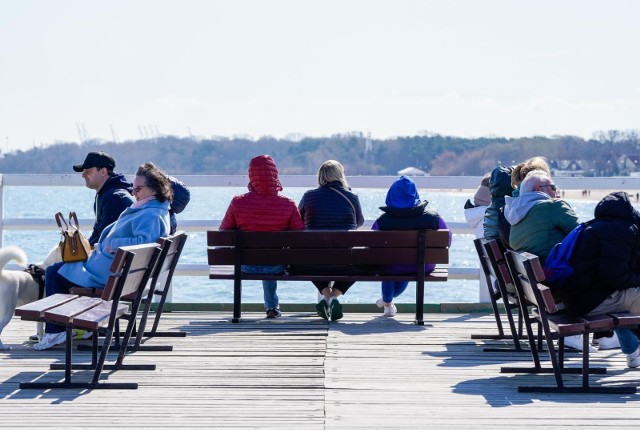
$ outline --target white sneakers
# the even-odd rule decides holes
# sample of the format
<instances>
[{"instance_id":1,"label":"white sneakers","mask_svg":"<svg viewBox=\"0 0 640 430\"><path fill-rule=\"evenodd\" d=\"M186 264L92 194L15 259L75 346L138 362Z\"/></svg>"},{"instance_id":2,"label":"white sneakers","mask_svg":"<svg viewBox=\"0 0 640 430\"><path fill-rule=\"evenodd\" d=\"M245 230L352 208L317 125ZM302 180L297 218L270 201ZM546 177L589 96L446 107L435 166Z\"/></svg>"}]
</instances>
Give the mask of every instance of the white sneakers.
<instances>
[{"instance_id":1,"label":"white sneakers","mask_svg":"<svg viewBox=\"0 0 640 430\"><path fill-rule=\"evenodd\" d=\"M33 348L37 350L44 350L49 349L53 347L66 341L66 332L62 332L58 333L46 333L42 339L39 343L35 344Z\"/></svg>"},{"instance_id":2,"label":"white sneakers","mask_svg":"<svg viewBox=\"0 0 640 430\"><path fill-rule=\"evenodd\" d=\"M391 306L385 307L387 306L384 306L385 303L382 298L380 298L376 300L376 304L379 308L383 308L384 310L384 316L388 317L392 317L396 315L397 313L397 309L395 305L396 304L391 303Z\"/></svg>"},{"instance_id":3,"label":"white sneakers","mask_svg":"<svg viewBox=\"0 0 640 430\"><path fill-rule=\"evenodd\" d=\"M640 347L638 347L635 352L632 353L627 355L627 363L628 367L633 368L639 367L640 365Z\"/></svg>"},{"instance_id":4,"label":"white sneakers","mask_svg":"<svg viewBox=\"0 0 640 430\"><path fill-rule=\"evenodd\" d=\"M575 335L573 336L568 336L564 338L564 343L565 347L569 347L581 351L583 350L583 335ZM590 345L589 346L589 352L594 353L592 352L597 352L597 349Z\"/></svg>"},{"instance_id":5,"label":"white sneakers","mask_svg":"<svg viewBox=\"0 0 640 430\"><path fill-rule=\"evenodd\" d=\"M388 317L392 317L396 315L397 313L397 309L395 305L395 304L392 303L391 306L387 307L384 307L384 316Z\"/></svg>"},{"instance_id":6,"label":"white sneakers","mask_svg":"<svg viewBox=\"0 0 640 430\"><path fill-rule=\"evenodd\" d=\"M593 343L598 346L598 349L601 350L615 349L620 348L620 344L617 336L614 331L613 336L609 337L594 338Z\"/></svg>"}]
</instances>

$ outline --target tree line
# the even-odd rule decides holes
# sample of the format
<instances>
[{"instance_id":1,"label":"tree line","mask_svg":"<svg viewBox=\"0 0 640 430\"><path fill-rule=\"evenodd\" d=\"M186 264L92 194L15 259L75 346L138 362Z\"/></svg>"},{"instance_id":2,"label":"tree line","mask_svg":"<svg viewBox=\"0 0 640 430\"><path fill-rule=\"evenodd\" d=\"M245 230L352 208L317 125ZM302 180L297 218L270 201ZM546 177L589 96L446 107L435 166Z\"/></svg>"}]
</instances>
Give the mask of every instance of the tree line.
<instances>
[{"instance_id":1,"label":"tree line","mask_svg":"<svg viewBox=\"0 0 640 430\"><path fill-rule=\"evenodd\" d=\"M434 175L482 175L500 164L513 164L535 155L541 155L550 160L590 160L587 175L617 174L617 170L611 168L622 155L640 155L640 130L611 131L597 132L589 139L572 136L543 136L512 138L497 137L463 138L430 133L385 139L370 139L362 133L339 134L328 137L306 137L296 140L266 136L255 140L245 137L200 139L169 136L116 143L93 140L81 143L59 142L46 146L6 153L0 159L0 173L71 173L73 164L81 164L86 154L92 151L104 151L113 155L117 163L116 170L124 173L134 172L139 164L150 160L171 174L246 174L249 159L258 154L269 154L275 159L281 174L315 174L320 164L327 159L336 159L344 165L348 175L394 175L403 168L412 166Z\"/></svg>"}]
</instances>

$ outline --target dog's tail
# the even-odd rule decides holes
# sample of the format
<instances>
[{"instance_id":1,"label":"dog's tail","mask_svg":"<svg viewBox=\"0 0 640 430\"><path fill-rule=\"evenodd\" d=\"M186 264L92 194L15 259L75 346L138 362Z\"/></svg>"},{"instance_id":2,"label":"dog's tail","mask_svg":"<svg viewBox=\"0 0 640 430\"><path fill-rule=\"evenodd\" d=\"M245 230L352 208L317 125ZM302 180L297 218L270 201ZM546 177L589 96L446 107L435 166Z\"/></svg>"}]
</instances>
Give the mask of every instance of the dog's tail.
<instances>
[{"instance_id":1,"label":"dog's tail","mask_svg":"<svg viewBox=\"0 0 640 430\"><path fill-rule=\"evenodd\" d=\"M20 248L16 246L8 246L6 247L0 248L0 270L3 270L10 261L15 260L19 264L23 266L27 264L27 257L24 251Z\"/></svg>"}]
</instances>

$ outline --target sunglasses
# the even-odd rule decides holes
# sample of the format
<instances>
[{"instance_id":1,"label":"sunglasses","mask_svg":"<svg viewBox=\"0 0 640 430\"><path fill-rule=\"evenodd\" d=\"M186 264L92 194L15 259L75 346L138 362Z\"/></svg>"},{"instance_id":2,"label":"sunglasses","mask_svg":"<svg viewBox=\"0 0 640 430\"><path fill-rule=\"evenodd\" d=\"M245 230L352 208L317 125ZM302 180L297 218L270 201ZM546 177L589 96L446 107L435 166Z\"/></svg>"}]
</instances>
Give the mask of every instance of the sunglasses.
<instances>
[{"instance_id":1,"label":"sunglasses","mask_svg":"<svg viewBox=\"0 0 640 430\"><path fill-rule=\"evenodd\" d=\"M142 188L146 188L148 186L144 186L145 185L141 186L137 186L133 188L133 192L136 193L138 193Z\"/></svg>"},{"instance_id":2,"label":"sunglasses","mask_svg":"<svg viewBox=\"0 0 640 430\"><path fill-rule=\"evenodd\" d=\"M553 191L557 191L557 186L554 184L545 184L547 185L542 185L539 187L547 187L551 189Z\"/></svg>"}]
</instances>

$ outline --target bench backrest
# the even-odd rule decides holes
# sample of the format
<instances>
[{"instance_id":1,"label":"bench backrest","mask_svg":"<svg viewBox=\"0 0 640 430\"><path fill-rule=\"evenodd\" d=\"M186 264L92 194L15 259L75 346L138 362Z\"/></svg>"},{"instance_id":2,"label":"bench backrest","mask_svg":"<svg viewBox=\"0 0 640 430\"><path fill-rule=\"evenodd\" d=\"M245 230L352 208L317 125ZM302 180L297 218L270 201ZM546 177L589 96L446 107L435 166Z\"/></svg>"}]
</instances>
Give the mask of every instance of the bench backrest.
<instances>
[{"instance_id":1,"label":"bench backrest","mask_svg":"<svg viewBox=\"0 0 640 430\"><path fill-rule=\"evenodd\" d=\"M336 231L301 230L301 231L255 232L225 231L207 231L208 261L209 265L233 265L238 263L252 265L265 265L308 264L316 261L321 264L418 264L417 250L422 247L424 251L423 263L449 264L449 230L405 231L374 231L370 230Z\"/></svg>"},{"instance_id":2,"label":"bench backrest","mask_svg":"<svg viewBox=\"0 0 640 430\"><path fill-rule=\"evenodd\" d=\"M506 255L507 263L512 275L520 300L524 300L529 304L538 308L541 314L547 313L552 314L557 312L558 308L550 289L541 283L544 279L544 272L539 259L536 255L526 252L519 253L511 250L507 250Z\"/></svg>"},{"instance_id":3,"label":"bench backrest","mask_svg":"<svg viewBox=\"0 0 640 430\"><path fill-rule=\"evenodd\" d=\"M478 255L480 263L481 269L481 276L484 276L490 293L494 300L500 298L501 294L500 289L496 286L492 280L492 278L496 278L496 274L492 266L489 257L486 252L485 247L486 240L482 238L474 239L474 246Z\"/></svg>"},{"instance_id":4,"label":"bench backrest","mask_svg":"<svg viewBox=\"0 0 640 430\"><path fill-rule=\"evenodd\" d=\"M491 275L497 280L499 289L505 293L508 293L507 284L513 284L512 277L506 262L505 255L506 251L502 243L498 240L489 240L481 239L484 252L484 254L488 260L488 264Z\"/></svg>"},{"instance_id":5,"label":"bench backrest","mask_svg":"<svg viewBox=\"0 0 640 430\"><path fill-rule=\"evenodd\" d=\"M151 281L154 286L156 291L164 291L165 288L169 288L173 274L177 266L178 261L184 247L187 237L185 231L179 231L170 236L160 238L158 242L161 248L161 253L157 264L152 273Z\"/></svg>"},{"instance_id":6,"label":"bench backrest","mask_svg":"<svg viewBox=\"0 0 640 430\"><path fill-rule=\"evenodd\" d=\"M145 244L121 247L117 251L110 269L111 273L109 276L101 297L104 301L118 300L123 296L135 293L140 293L144 288L148 281L156 262L160 252L160 246L156 243Z\"/></svg>"}]
</instances>

